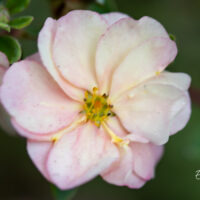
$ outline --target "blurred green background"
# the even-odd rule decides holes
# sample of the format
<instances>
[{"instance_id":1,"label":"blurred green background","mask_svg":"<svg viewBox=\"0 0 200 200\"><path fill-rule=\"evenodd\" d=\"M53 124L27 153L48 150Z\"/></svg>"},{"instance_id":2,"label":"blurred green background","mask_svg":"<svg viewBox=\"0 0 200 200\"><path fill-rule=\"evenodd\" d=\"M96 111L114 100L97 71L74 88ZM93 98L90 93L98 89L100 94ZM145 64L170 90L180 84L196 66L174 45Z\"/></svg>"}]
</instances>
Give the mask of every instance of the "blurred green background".
<instances>
[{"instance_id":1,"label":"blurred green background","mask_svg":"<svg viewBox=\"0 0 200 200\"><path fill-rule=\"evenodd\" d=\"M116 0L117 7L120 12L124 12L137 19L145 15L153 17L162 23L170 34L175 35L179 51L178 55L174 63L169 66L168 70L186 72L192 76L192 86L190 91L192 98L192 116L186 128L174 136L170 138L169 142L166 144L165 153L161 161L157 167L155 179L147 183L142 189L136 190L129 189L125 187L119 187L107 184L99 177L92 181L80 187L74 200L148 200L176 200L178 199L185 200L189 199L194 200L200 200L200 181L196 180L195 175L196 170L200 170L200 0ZM0 131L0 199L3 200L53 200L48 182L45 180L33 165L26 152L26 144L25 139L17 137L10 136L2 131ZM32 0L30 5L24 13L35 17L34 22L25 30L32 36L27 39L20 39L23 50L23 58L37 51L37 45L36 41L37 35L47 16L58 16L63 4L59 7L61 0ZM77 5L73 7L74 0L68 0L69 4L73 8L79 7ZM81 7L84 6L86 1L82 1ZM62 10L65 13L68 9ZM53 5L56 10L52 9Z\"/></svg>"}]
</instances>

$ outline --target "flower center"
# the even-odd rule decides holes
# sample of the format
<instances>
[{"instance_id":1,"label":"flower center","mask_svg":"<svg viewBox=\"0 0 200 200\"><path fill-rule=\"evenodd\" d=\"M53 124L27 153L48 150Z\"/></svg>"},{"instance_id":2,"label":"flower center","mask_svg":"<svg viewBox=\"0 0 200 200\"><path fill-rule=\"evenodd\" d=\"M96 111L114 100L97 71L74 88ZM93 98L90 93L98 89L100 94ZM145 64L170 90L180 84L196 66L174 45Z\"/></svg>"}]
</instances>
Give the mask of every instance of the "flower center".
<instances>
[{"instance_id":1,"label":"flower center","mask_svg":"<svg viewBox=\"0 0 200 200\"><path fill-rule=\"evenodd\" d=\"M108 101L108 96L105 94L101 95L97 94L98 89L95 86L92 93L88 91L85 92L85 96L84 100L83 111L81 111L81 113L85 113L87 120L87 121L89 120L93 122L98 127L100 127L103 121L110 116L115 116L114 112L112 112L113 105L109 104Z\"/></svg>"},{"instance_id":2,"label":"flower center","mask_svg":"<svg viewBox=\"0 0 200 200\"><path fill-rule=\"evenodd\" d=\"M111 142L121 147L127 147L129 143L129 140L121 138L114 133L105 122L106 118L110 117L111 116L115 116L115 113L112 111L113 105L110 104L108 100L108 96L105 94L101 95L97 94L98 89L95 86L92 93L88 91L85 92L85 96L84 100L83 109L80 113L84 114L79 120L75 120L70 126L65 128L54 135L51 139L54 143L58 141L64 134L73 130L79 125L84 123L90 120L91 121L98 127L102 126L107 134L111 137Z\"/></svg>"}]
</instances>

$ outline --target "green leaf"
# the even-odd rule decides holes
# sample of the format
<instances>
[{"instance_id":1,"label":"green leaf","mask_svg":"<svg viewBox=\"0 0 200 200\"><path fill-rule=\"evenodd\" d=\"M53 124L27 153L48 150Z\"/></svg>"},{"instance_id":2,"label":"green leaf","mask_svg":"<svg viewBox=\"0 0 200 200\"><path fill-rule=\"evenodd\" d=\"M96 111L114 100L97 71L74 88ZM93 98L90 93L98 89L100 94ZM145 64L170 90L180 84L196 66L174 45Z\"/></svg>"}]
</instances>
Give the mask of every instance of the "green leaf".
<instances>
[{"instance_id":1,"label":"green leaf","mask_svg":"<svg viewBox=\"0 0 200 200\"><path fill-rule=\"evenodd\" d=\"M7 23L9 22L10 18L10 17L9 13L7 9L4 5L0 4L0 22Z\"/></svg>"},{"instance_id":2,"label":"green leaf","mask_svg":"<svg viewBox=\"0 0 200 200\"><path fill-rule=\"evenodd\" d=\"M56 200L71 200L75 195L78 189L77 188L69 190L63 191L59 190L58 188L53 185L51 185L51 189L54 197L55 199Z\"/></svg>"},{"instance_id":3,"label":"green leaf","mask_svg":"<svg viewBox=\"0 0 200 200\"><path fill-rule=\"evenodd\" d=\"M13 28L16 29L21 29L29 25L30 25L33 20L33 17L31 16L23 16L16 18L10 21L9 25Z\"/></svg>"},{"instance_id":4,"label":"green leaf","mask_svg":"<svg viewBox=\"0 0 200 200\"><path fill-rule=\"evenodd\" d=\"M10 32L10 26L6 23L0 22L0 28L5 30L9 32Z\"/></svg>"},{"instance_id":5,"label":"green leaf","mask_svg":"<svg viewBox=\"0 0 200 200\"><path fill-rule=\"evenodd\" d=\"M30 1L31 0L7 0L6 2L6 6L10 13L11 14L15 14L20 12L24 10L29 5Z\"/></svg>"},{"instance_id":6,"label":"green leaf","mask_svg":"<svg viewBox=\"0 0 200 200\"><path fill-rule=\"evenodd\" d=\"M21 51L21 47L18 41L14 38L10 36L0 36L0 51L1 51L7 55L8 59L11 64L19 60L21 57L22 52Z\"/></svg>"},{"instance_id":7,"label":"green leaf","mask_svg":"<svg viewBox=\"0 0 200 200\"><path fill-rule=\"evenodd\" d=\"M169 36L171 40L176 41L176 37L172 34L170 32Z\"/></svg>"}]
</instances>

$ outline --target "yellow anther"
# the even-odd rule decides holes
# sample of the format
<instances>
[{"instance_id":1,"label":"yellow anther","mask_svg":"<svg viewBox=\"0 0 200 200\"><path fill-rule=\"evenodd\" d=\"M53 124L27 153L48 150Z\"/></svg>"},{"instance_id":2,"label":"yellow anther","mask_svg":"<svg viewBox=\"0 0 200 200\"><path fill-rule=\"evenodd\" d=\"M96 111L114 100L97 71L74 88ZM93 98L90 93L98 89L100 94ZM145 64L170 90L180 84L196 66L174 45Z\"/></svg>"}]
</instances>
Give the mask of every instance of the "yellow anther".
<instances>
[{"instance_id":1,"label":"yellow anther","mask_svg":"<svg viewBox=\"0 0 200 200\"><path fill-rule=\"evenodd\" d=\"M114 116L114 113L110 110L114 107L108 103L108 97L106 94L100 95L97 93L98 89L99 88L94 87L93 90L93 92L91 93L87 91L85 93L84 103L83 108L83 112L81 113L85 113L87 120L89 120L93 122L97 127L100 127L102 121L106 119L109 116Z\"/></svg>"},{"instance_id":2,"label":"yellow anther","mask_svg":"<svg viewBox=\"0 0 200 200\"><path fill-rule=\"evenodd\" d=\"M116 144L121 147L127 147L129 143L129 140L125 139L127 140L125 140L116 135L103 121L102 124L102 125L106 131L110 136L112 140L112 142Z\"/></svg>"},{"instance_id":3,"label":"yellow anther","mask_svg":"<svg viewBox=\"0 0 200 200\"><path fill-rule=\"evenodd\" d=\"M156 76L160 75L160 71L156 71Z\"/></svg>"},{"instance_id":4,"label":"yellow anther","mask_svg":"<svg viewBox=\"0 0 200 200\"><path fill-rule=\"evenodd\" d=\"M93 88L93 93L96 93L98 90L98 88L96 87Z\"/></svg>"},{"instance_id":5,"label":"yellow anther","mask_svg":"<svg viewBox=\"0 0 200 200\"><path fill-rule=\"evenodd\" d=\"M85 91L85 96L87 99L88 95L88 91Z\"/></svg>"}]
</instances>

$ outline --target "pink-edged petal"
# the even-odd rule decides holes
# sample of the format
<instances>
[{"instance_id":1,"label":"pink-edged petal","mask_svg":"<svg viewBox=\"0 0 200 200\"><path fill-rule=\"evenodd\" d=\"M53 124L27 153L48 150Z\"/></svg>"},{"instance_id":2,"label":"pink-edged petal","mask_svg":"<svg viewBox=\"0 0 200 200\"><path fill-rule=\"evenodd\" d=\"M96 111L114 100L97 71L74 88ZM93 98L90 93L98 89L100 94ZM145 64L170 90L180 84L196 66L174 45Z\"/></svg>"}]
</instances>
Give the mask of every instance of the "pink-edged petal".
<instances>
[{"instance_id":1,"label":"pink-edged petal","mask_svg":"<svg viewBox=\"0 0 200 200\"><path fill-rule=\"evenodd\" d=\"M0 53L0 66L7 68L9 67L9 62L5 54L1 52Z\"/></svg>"},{"instance_id":2,"label":"pink-edged petal","mask_svg":"<svg viewBox=\"0 0 200 200\"><path fill-rule=\"evenodd\" d=\"M185 91L189 89L191 81L191 77L188 75L184 73L177 73L164 71L158 77L151 80L151 84L159 84L170 85L175 87L181 90ZM185 93L188 104L187 102L186 106L181 109L178 107L180 106L175 104L174 107L178 109L176 113L175 115L174 113L174 121L173 119L171 120L170 131L170 135L174 134L183 129L189 120L191 111L191 107L190 98L188 93Z\"/></svg>"},{"instance_id":3,"label":"pink-edged petal","mask_svg":"<svg viewBox=\"0 0 200 200\"><path fill-rule=\"evenodd\" d=\"M47 18L43 28L42 29L39 34L38 43L39 53L42 61L45 67L54 79L59 85L67 95L74 99L79 101L83 99L84 97L84 92L81 90L75 87L65 79L61 73L59 72L57 67L53 59L52 52L53 54L53 45L57 28L57 21L52 19L53 18Z\"/></svg>"},{"instance_id":4,"label":"pink-edged petal","mask_svg":"<svg viewBox=\"0 0 200 200\"><path fill-rule=\"evenodd\" d=\"M143 41L147 39L149 39L153 37L169 37L169 36L162 24L161 24L156 20L150 17L146 16L143 17L137 21L137 24L135 28L139 38L139 40Z\"/></svg>"},{"instance_id":5,"label":"pink-edged petal","mask_svg":"<svg viewBox=\"0 0 200 200\"><path fill-rule=\"evenodd\" d=\"M125 149L120 149L120 159L116 162L114 163L107 169L101 174L102 178L109 183L114 184L120 186L126 186L130 188L140 188L147 182L140 177L134 172L134 162L131 149L128 147Z\"/></svg>"},{"instance_id":6,"label":"pink-edged petal","mask_svg":"<svg viewBox=\"0 0 200 200\"><path fill-rule=\"evenodd\" d=\"M189 89L191 82L191 77L187 74L179 72L173 72L163 71L163 72L159 74L160 75L156 77L152 79L151 79L150 83L159 84L170 85L175 87L181 90L185 91Z\"/></svg>"},{"instance_id":7,"label":"pink-edged petal","mask_svg":"<svg viewBox=\"0 0 200 200\"><path fill-rule=\"evenodd\" d=\"M80 105L75 102L70 100L65 94L58 86L42 66L38 63L31 61L22 61L12 65L6 73L4 77L0 95L1 95L2 103L9 113L16 121L18 124L29 131L39 134L49 133L63 128L70 124L73 121L80 110Z\"/></svg>"},{"instance_id":8,"label":"pink-edged petal","mask_svg":"<svg viewBox=\"0 0 200 200\"><path fill-rule=\"evenodd\" d=\"M110 77L114 69L118 66L121 61L128 53L131 49L133 45L133 39L135 32L134 27L136 23L136 21L130 18L125 18L118 21L109 27L105 33L100 39L97 47L96 58L96 70L99 86L101 88L99 88L102 93L108 93L108 89L109 85Z\"/></svg>"},{"instance_id":9,"label":"pink-edged petal","mask_svg":"<svg viewBox=\"0 0 200 200\"><path fill-rule=\"evenodd\" d=\"M98 14L94 12L88 11L72 11L65 16L61 18L57 21L57 30L55 35L55 39L53 47L53 57L56 64L63 76L69 81L78 87L89 90L96 86L95 73L95 67L94 69L95 61L95 55L97 43L101 35L106 31L107 25L104 19Z\"/></svg>"},{"instance_id":10,"label":"pink-edged petal","mask_svg":"<svg viewBox=\"0 0 200 200\"><path fill-rule=\"evenodd\" d=\"M189 119L190 113L191 112L190 105L190 100L187 92L178 88L179 87L174 86L173 79L171 83L164 84L162 80L162 75L160 75L151 80L145 82L139 86L130 90L122 95L117 101L114 105L114 111L120 119L124 126L130 133L140 135L150 141L156 144L164 144L168 139L169 135L174 133L184 127ZM154 82L155 78L158 79L156 84Z\"/></svg>"},{"instance_id":11,"label":"pink-edged petal","mask_svg":"<svg viewBox=\"0 0 200 200\"><path fill-rule=\"evenodd\" d=\"M182 105L181 107L178 101L176 106L176 103L174 106L174 111L171 116L172 117L170 125L169 134L172 135L176 133L184 128L188 122L190 118L191 112L191 102L190 97L188 92L186 92L185 95L185 103L186 101L184 108Z\"/></svg>"},{"instance_id":12,"label":"pink-edged petal","mask_svg":"<svg viewBox=\"0 0 200 200\"><path fill-rule=\"evenodd\" d=\"M49 154L47 165L48 173L53 183L57 185L60 189L69 189L77 186L83 183L88 181L96 176L100 173L106 168L110 166L118 158L119 154L117 148L113 145L108 137L100 127L100 129L92 124L88 123L79 127L73 131L63 136L54 146Z\"/></svg>"},{"instance_id":13,"label":"pink-edged petal","mask_svg":"<svg viewBox=\"0 0 200 200\"><path fill-rule=\"evenodd\" d=\"M15 120L15 119L10 118L12 119L10 120L12 125L19 135L23 137L27 138L31 140L43 142L47 142L52 141L52 138L55 134L55 132L44 134L40 134L33 132L30 131L24 128L18 124Z\"/></svg>"},{"instance_id":14,"label":"pink-edged petal","mask_svg":"<svg viewBox=\"0 0 200 200\"><path fill-rule=\"evenodd\" d=\"M49 151L51 150L52 144L51 142L37 142L32 140L28 140L27 145L27 150L30 157L33 162L36 166L38 170L42 173L44 177L48 179L50 182L50 179L48 173L46 169L46 161L48 157Z\"/></svg>"},{"instance_id":15,"label":"pink-edged petal","mask_svg":"<svg viewBox=\"0 0 200 200\"><path fill-rule=\"evenodd\" d=\"M0 104L0 127L8 133L15 134L15 132L10 122L10 117L1 104L1 101ZM0 85L1 87L3 77L6 71L6 68L2 66L0 66ZM0 58L1 56L1 51L0 53ZM3 53L2 55L4 55Z\"/></svg>"},{"instance_id":16,"label":"pink-edged petal","mask_svg":"<svg viewBox=\"0 0 200 200\"><path fill-rule=\"evenodd\" d=\"M132 142L131 147L132 155L134 163L133 168L136 174L145 180L149 180L153 178L154 177L155 167L162 155L163 151L163 147L161 146L156 146L151 144L133 143Z\"/></svg>"},{"instance_id":17,"label":"pink-edged petal","mask_svg":"<svg viewBox=\"0 0 200 200\"><path fill-rule=\"evenodd\" d=\"M129 17L129 16L123 13L117 12L112 12L110 13L102 14L102 16L106 21L109 26L113 24L121 19Z\"/></svg>"},{"instance_id":18,"label":"pink-edged petal","mask_svg":"<svg viewBox=\"0 0 200 200\"><path fill-rule=\"evenodd\" d=\"M111 87L110 96L114 98L118 95L130 88L136 86L147 79L156 76L156 73L160 73L167 65L173 61L176 56L177 52L177 48L175 42L168 38L159 37L155 37L147 41L133 49L124 60L116 70L113 75L112 83Z\"/></svg>"},{"instance_id":19,"label":"pink-edged petal","mask_svg":"<svg viewBox=\"0 0 200 200\"><path fill-rule=\"evenodd\" d=\"M101 91L108 93L109 91L109 86L113 71L116 69L128 54L130 51L141 43L154 37L164 37L169 38L168 34L160 23L153 19L149 17L144 17L137 21L130 18L123 18L110 26L100 40L97 47L96 58L96 69L97 77L99 85Z\"/></svg>"},{"instance_id":20,"label":"pink-edged petal","mask_svg":"<svg viewBox=\"0 0 200 200\"><path fill-rule=\"evenodd\" d=\"M158 161L159 161L163 151L163 147L161 146L157 146L150 144L145 144L134 142L127 147L128 148L122 149L120 151L121 155L119 160L114 163L107 169L101 174L104 180L110 183L121 186L127 186L130 188L138 188L142 187L145 183L147 181L153 178L154 176L155 167Z\"/></svg>"},{"instance_id":21,"label":"pink-edged petal","mask_svg":"<svg viewBox=\"0 0 200 200\"><path fill-rule=\"evenodd\" d=\"M26 60L38 62L38 63L42 64L42 61L39 53L37 53L39 52L35 53L27 57Z\"/></svg>"}]
</instances>

